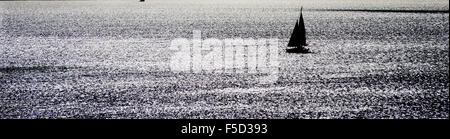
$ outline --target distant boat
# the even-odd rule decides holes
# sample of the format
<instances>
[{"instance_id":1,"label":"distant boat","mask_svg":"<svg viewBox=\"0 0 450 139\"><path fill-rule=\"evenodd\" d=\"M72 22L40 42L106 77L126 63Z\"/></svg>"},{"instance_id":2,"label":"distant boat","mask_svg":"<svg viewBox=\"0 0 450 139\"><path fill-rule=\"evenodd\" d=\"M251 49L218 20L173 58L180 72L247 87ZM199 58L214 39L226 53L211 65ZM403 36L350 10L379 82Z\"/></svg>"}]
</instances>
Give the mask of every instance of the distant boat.
<instances>
[{"instance_id":1,"label":"distant boat","mask_svg":"<svg viewBox=\"0 0 450 139\"><path fill-rule=\"evenodd\" d=\"M297 20L293 31L290 38L288 45L288 47L294 47L286 49L287 52L292 53L310 53L309 49L308 49L304 47L308 45L306 42L306 34L304 22L302 14L302 9L301 7L300 16L298 20Z\"/></svg>"},{"instance_id":2,"label":"distant boat","mask_svg":"<svg viewBox=\"0 0 450 139\"><path fill-rule=\"evenodd\" d=\"M140 2L145 2L145 0L140 0Z\"/></svg>"}]
</instances>

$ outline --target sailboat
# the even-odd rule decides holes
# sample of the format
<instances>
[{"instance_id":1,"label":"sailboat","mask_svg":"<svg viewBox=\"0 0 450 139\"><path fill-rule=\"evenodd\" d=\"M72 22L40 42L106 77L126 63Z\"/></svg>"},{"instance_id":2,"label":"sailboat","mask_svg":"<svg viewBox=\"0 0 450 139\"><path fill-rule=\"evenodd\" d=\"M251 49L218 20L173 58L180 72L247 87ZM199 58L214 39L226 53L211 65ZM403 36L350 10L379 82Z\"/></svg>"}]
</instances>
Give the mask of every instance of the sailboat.
<instances>
[{"instance_id":1,"label":"sailboat","mask_svg":"<svg viewBox=\"0 0 450 139\"><path fill-rule=\"evenodd\" d=\"M291 35L290 39L288 43L288 47L292 47L285 50L288 52L289 53L312 53L309 51L310 50L304 47L308 45L306 42L306 35L304 22L302 14L302 10L303 8L301 6L300 16L298 20L296 20L296 23L293 31Z\"/></svg>"}]
</instances>

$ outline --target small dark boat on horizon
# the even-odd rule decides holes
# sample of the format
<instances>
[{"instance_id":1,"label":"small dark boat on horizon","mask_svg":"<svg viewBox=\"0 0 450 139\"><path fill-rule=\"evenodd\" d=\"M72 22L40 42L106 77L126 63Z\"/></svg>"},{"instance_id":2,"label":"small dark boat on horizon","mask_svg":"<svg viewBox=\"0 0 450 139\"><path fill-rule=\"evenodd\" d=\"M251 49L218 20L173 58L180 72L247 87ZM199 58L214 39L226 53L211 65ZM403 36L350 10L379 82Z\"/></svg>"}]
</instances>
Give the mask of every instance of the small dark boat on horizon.
<instances>
[{"instance_id":1,"label":"small dark boat on horizon","mask_svg":"<svg viewBox=\"0 0 450 139\"><path fill-rule=\"evenodd\" d=\"M145 2L145 0L141 0L138 2Z\"/></svg>"},{"instance_id":2,"label":"small dark boat on horizon","mask_svg":"<svg viewBox=\"0 0 450 139\"><path fill-rule=\"evenodd\" d=\"M288 47L294 47L286 49L286 52L291 53L311 53L308 48L306 48L304 47L309 45L306 42L306 34L304 22L302 14L302 10L303 8L301 6L300 15L300 16L298 20L296 20L296 23L293 31L290 38L288 45Z\"/></svg>"}]
</instances>

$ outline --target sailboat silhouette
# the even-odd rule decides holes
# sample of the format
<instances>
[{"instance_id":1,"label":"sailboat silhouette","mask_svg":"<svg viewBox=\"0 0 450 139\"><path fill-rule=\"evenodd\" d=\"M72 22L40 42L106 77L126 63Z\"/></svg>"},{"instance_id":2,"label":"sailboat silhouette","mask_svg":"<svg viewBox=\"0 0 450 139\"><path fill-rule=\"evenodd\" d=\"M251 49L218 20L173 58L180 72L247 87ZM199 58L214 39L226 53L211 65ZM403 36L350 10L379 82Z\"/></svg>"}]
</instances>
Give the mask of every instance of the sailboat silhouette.
<instances>
[{"instance_id":1,"label":"sailboat silhouette","mask_svg":"<svg viewBox=\"0 0 450 139\"><path fill-rule=\"evenodd\" d=\"M308 45L306 42L306 34L304 22L302 14L302 11L303 7L301 7L300 16L298 20L296 20L296 23L293 31L290 38L288 45L288 47L295 47L286 49L287 52L292 53L310 53L309 49L303 47Z\"/></svg>"}]
</instances>

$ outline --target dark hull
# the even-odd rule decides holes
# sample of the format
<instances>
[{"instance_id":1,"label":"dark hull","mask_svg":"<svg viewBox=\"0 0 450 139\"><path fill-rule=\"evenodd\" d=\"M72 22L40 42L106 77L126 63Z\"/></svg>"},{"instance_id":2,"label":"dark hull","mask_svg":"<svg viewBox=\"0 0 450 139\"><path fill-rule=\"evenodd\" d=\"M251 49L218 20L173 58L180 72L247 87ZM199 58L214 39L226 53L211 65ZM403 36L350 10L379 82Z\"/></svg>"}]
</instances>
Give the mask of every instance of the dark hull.
<instances>
[{"instance_id":1,"label":"dark hull","mask_svg":"<svg viewBox=\"0 0 450 139\"><path fill-rule=\"evenodd\" d=\"M302 53L303 54L310 53L312 52L308 49L303 47L298 48L298 47L294 48L290 48L286 49L286 52L289 53Z\"/></svg>"}]
</instances>

